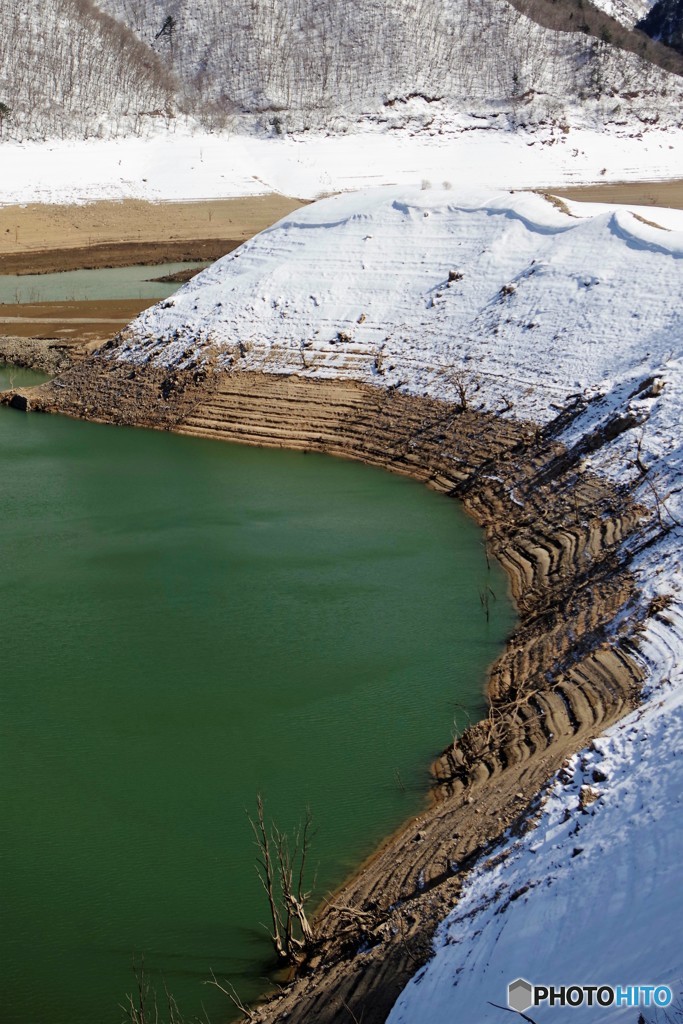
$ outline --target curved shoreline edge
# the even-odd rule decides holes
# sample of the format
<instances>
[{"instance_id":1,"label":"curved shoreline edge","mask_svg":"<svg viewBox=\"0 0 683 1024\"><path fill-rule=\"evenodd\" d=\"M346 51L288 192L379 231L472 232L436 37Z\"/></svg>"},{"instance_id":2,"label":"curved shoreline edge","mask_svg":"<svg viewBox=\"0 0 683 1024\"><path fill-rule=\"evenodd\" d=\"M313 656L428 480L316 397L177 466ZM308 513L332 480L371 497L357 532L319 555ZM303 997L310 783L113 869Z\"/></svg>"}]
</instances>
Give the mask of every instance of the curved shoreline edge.
<instances>
[{"instance_id":1,"label":"curved shoreline edge","mask_svg":"<svg viewBox=\"0 0 683 1024\"><path fill-rule=\"evenodd\" d=\"M411 476L459 500L485 530L489 549L506 568L521 620L489 675L489 717L468 730L435 761L432 805L396 833L318 912L320 943L316 956L288 986L254 1011L253 1020L343 1022L362 1018L365 1024L384 1021L404 985L429 957L434 929L456 902L465 873L484 856L490 856L506 831L532 829L544 785L568 758L635 706L645 671L638 655L638 629L644 618L658 609L642 607L631 575L625 542L636 535L647 513L622 492L581 466L585 455L607 446L632 425L624 414L607 413L604 422L579 430L586 403L577 399L544 428L360 383L253 372L171 371L115 361L105 349L48 384L4 395L1 400L16 407L249 444L317 451L365 462ZM577 439L569 450L556 437L572 421Z\"/></svg>"}]
</instances>

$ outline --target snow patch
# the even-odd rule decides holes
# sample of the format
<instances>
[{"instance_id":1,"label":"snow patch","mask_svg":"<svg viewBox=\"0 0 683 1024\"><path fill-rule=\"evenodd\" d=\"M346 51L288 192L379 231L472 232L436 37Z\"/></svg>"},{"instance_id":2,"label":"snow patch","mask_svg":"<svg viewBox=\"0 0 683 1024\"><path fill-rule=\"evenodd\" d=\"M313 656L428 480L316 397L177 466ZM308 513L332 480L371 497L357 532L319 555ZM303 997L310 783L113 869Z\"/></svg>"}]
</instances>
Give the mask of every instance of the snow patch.
<instances>
[{"instance_id":1,"label":"snow patch","mask_svg":"<svg viewBox=\"0 0 683 1024\"><path fill-rule=\"evenodd\" d=\"M336 137L310 133L281 139L195 133L181 127L146 138L107 140L1 143L0 204L37 202L62 203L131 198L159 201L221 198L278 192L303 198L314 198L330 193L384 184L411 185L431 182L433 186L504 188L548 187L574 183L679 178L683 161L683 129L607 130L572 129L566 133L550 127L531 131L469 131L464 121L455 119L447 135L365 132Z\"/></svg>"}]
</instances>

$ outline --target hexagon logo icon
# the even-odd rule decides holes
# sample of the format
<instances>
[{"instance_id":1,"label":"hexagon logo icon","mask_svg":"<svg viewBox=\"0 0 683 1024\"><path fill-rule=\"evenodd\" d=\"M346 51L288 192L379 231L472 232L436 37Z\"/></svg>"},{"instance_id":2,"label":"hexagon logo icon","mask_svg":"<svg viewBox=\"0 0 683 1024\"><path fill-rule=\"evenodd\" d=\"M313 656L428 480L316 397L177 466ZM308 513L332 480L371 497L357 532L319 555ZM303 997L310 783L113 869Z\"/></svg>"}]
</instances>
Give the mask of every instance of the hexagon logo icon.
<instances>
[{"instance_id":1,"label":"hexagon logo icon","mask_svg":"<svg viewBox=\"0 0 683 1024\"><path fill-rule=\"evenodd\" d=\"M508 1003L509 1007L521 1013L533 1005L533 988L531 984L524 979L520 978L509 984L508 989Z\"/></svg>"}]
</instances>

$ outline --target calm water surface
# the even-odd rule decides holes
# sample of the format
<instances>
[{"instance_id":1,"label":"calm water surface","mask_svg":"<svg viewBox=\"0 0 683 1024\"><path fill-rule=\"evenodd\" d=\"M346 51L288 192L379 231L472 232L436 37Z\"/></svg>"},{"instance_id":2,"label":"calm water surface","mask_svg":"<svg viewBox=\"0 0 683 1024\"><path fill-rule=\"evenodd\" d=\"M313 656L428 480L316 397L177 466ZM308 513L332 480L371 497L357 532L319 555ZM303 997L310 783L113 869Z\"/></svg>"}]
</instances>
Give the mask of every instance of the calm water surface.
<instances>
[{"instance_id":1,"label":"calm water surface","mask_svg":"<svg viewBox=\"0 0 683 1024\"><path fill-rule=\"evenodd\" d=\"M181 286L177 283L166 283L150 280L193 267L205 267L207 263L189 263L185 262L150 266L136 266L90 270L78 270L49 274L27 275L0 275L0 303L26 303L56 301L80 301L100 299L159 299L169 296Z\"/></svg>"},{"instance_id":2,"label":"calm water surface","mask_svg":"<svg viewBox=\"0 0 683 1024\"><path fill-rule=\"evenodd\" d=\"M264 900L254 872L254 849L245 814L261 791L279 824L290 827L309 804L317 827L314 846L319 896L337 884L381 838L422 805L430 760L452 737L452 722L479 715L485 670L514 621L504 579L496 566L487 572L480 533L453 503L410 481L370 468L319 456L244 448L165 434L94 425L0 409L0 638L3 668L0 689L0 832L2 895L3 1024L119 1024L119 1004L132 988L131 956L144 953L149 978L175 993L187 1017L204 1007L215 1022L231 1015L223 996L201 984L212 969L231 980L246 999L263 990L269 959ZM487 624L478 595L488 582L497 595Z\"/></svg>"},{"instance_id":3,"label":"calm water surface","mask_svg":"<svg viewBox=\"0 0 683 1024\"><path fill-rule=\"evenodd\" d=\"M33 386L44 382L50 379L49 375L42 374L35 371L21 368L0 363L0 391L12 388L17 388Z\"/></svg>"}]
</instances>

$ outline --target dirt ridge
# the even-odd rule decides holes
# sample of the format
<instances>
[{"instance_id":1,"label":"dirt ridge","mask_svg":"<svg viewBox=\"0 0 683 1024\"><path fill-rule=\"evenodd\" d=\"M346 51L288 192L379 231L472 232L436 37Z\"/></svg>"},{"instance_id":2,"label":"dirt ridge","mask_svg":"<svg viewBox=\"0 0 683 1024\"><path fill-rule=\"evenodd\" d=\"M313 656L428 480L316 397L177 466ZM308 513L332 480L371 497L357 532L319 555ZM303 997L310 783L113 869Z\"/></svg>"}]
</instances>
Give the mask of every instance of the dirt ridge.
<instances>
[{"instance_id":1,"label":"dirt ridge","mask_svg":"<svg viewBox=\"0 0 683 1024\"><path fill-rule=\"evenodd\" d=\"M242 239L208 239L200 238L176 241L100 243L78 247L8 253L0 253L0 274L11 275L33 275L68 271L128 267L132 265L143 265L154 266L169 263L194 262L213 262L242 245Z\"/></svg>"}]
</instances>

